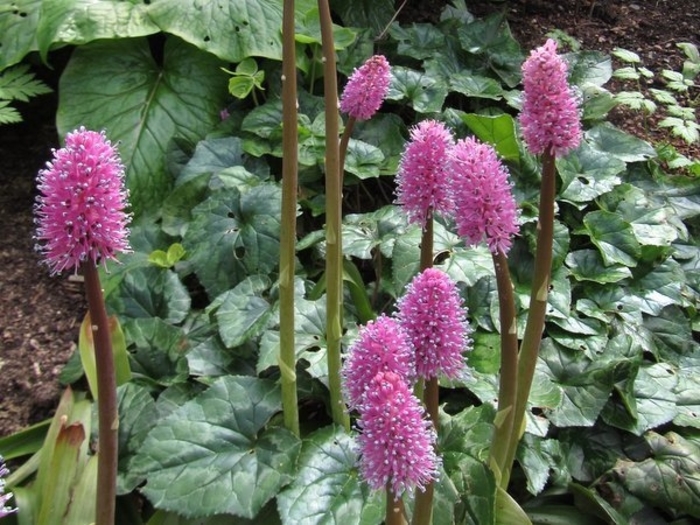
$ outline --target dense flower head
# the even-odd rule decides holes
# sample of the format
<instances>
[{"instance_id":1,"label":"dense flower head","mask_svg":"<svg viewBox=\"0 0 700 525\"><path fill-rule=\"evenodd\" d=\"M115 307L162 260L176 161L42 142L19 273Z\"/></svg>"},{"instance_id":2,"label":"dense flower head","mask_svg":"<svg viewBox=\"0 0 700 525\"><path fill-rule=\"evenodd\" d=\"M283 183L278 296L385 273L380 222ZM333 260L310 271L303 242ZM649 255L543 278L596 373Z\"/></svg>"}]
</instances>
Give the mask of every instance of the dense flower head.
<instances>
[{"instance_id":1,"label":"dense flower head","mask_svg":"<svg viewBox=\"0 0 700 525\"><path fill-rule=\"evenodd\" d=\"M416 353L416 373L419 378L430 379L442 374L451 379L456 379L465 368L465 361L461 353L468 349L470 331L466 318L466 311L454 281L444 272L436 268L428 268L416 276L407 287L405 294L399 299L397 316L409 339Z\"/></svg>"},{"instance_id":2,"label":"dense flower head","mask_svg":"<svg viewBox=\"0 0 700 525\"><path fill-rule=\"evenodd\" d=\"M430 211L448 214L452 212L452 200L448 182L447 155L454 142L452 134L443 123L433 120L426 120L419 123L411 129L410 137L402 156L397 177L397 201L404 206L410 222L425 227Z\"/></svg>"},{"instance_id":3,"label":"dense flower head","mask_svg":"<svg viewBox=\"0 0 700 525\"><path fill-rule=\"evenodd\" d=\"M512 244L512 237L519 232L517 206L512 193L507 171L498 158L494 149L472 137L458 141L450 153L450 167L452 171L455 206L455 219L459 235L466 239L469 244L478 244L484 237L492 253L500 252L507 254Z\"/></svg>"},{"instance_id":4,"label":"dense flower head","mask_svg":"<svg viewBox=\"0 0 700 525\"><path fill-rule=\"evenodd\" d=\"M9 507L7 503L13 496L12 492L5 493L5 485L6 483L4 478L10 473L5 464L4 459L0 454L0 518L4 517L15 512L18 509Z\"/></svg>"},{"instance_id":5,"label":"dense flower head","mask_svg":"<svg viewBox=\"0 0 700 525\"><path fill-rule=\"evenodd\" d=\"M376 320L368 322L360 331L356 340L350 348L342 370L343 387L346 394L346 402L350 408L356 408L360 406L371 381L379 372L392 371L408 382L415 380L415 357L406 335L397 320L382 314Z\"/></svg>"},{"instance_id":6,"label":"dense flower head","mask_svg":"<svg viewBox=\"0 0 700 525\"><path fill-rule=\"evenodd\" d=\"M555 156L565 155L580 144L581 136L580 115L576 97L567 80L567 65L557 53L557 43L549 38L544 45L532 51L529 57L522 66L523 78L523 106L519 118L524 138L531 153L535 154L550 153Z\"/></svg>"},{"instance_id":7,"label":"dense flower head","mask_svg":"<svg viewBox=\"0 0 700 525\"><path fill-rule=\"evenodd\" d=\"M377 112L383 101L387 96L390 84L390 65L383 55L373 55L360 68L356 68L350 77L341 96L340 107L341 111L358 120L368 120Z\"/></svg>"},{"instance_id":8,"label":"dense flower head","mask_svg":"<svg viewBox=\"0 0 700 525\"><path fill-rule=\"evenodd\" d=\"M53 274L69 269L77 269L83 261L115 258L116 253L129 250L127 225L131 216L125 212L128 194L124 186L124 168L114 147L102 132L89 131L82 127L77 130L67 134L64 147L53 151L53 160L38 174L38 188L41 194L37 197L36 212L38 226L37 238L40 242L39 249L43 254Z\"/></svg>"},{"instance_id":9,"label":"dense flower head","mask_svg":"<svg viewBox=\"0 0 700 525\"><path fill-rule=\"evenodd\" d=\"M389 371L378 373L370 383L368 391L361 409L361 416L357 423L362 433L358 436L360 452L360 474L372 489L379 490L389 487L397 499L404 491L416 488L424 490L426 485L438 478L440 461L435 451L436 433L430 421L426 420L424 410L403 379L397 374Z\"/></svg>"}]
</instances>

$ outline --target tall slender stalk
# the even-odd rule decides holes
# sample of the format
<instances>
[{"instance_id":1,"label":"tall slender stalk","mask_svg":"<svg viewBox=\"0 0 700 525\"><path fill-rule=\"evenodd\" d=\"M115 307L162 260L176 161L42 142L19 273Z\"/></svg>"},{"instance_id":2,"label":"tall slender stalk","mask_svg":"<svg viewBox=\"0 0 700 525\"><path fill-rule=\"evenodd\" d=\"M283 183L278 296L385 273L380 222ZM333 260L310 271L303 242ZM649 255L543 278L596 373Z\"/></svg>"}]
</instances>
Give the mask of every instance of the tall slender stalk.
<instances>
[{"instance_id":1,"label":"tall slender stalk","mask_svg":"<svg viewBox=\"0 0 700 525\"><path fill-rule=\"evenodd\" d=\"M283 8L283 75L282 79L283 123L282 195L280 245L280 344L279 365L281 373L282 401L285 426L292 432L299 436L299 420L297 396L295 346L294 291L298 168L297 101L295 44L294 0L285 0Z\"/></svg>"},{"instance_id":2,"label":"tall slender stalk","mask_svg":"<svg viewBox=\"0 0 700 525\"><path fill-rule=\"evenodd\" d=\"M324 84L326 135L325 181L326 185L326 264L327 318L326 329L328 376L332 417L334 422L349 430L349 418L342 399L340 375L343 297L342 234L341 227L342 205L342 194L339 145L338 139L339 129L338 92L332 22L328 0L318 0L321 30L324 71Z\"/></svg>"},{"instance_id":3,"label":"tall slender stalk","mask_svg":"<svg viewBox=\"0 0 700 525\"><path fill-rule=\"evenodd\" d=\"M495 433L490 451L490 463L500 484L504 478L504 473L507 469L506 484L510 474L510 465L506 465L506 459L513 432L518 380L518 343L514 295L507 257L499 251L492 255L497 283L499 302L499 311L501 330L501 366L498 405Z\"/></svg>"},{"instance_id":4,"label":"tall slender stalk","mask_svg":"<svg viewBox=\"0 0 700 525\"><path fill-rule=\"evenodd\" d=\"M439 386L437 377L426 380L420 379L414 392L425 404L427 412L437 433L438 429ZM415 490L415 503L412 521L412 525L429 525L432 521L432 516L434 493L434 480L425 486L425 491ZM432 207L427 213L426 223L422 233L420 249L420 271L433 267L434 251L434 220Z\"/></svg>"},{"instance_id":5,"label":"tall slender stalk","mask_svg":"<svg viewBox=\"0 0 700 525\"><path fill-rule=\"evenodd\" d=\"M406 523L403 501L399 498L395 498L394 494L390 487L387 487L386 492L386 508L385 525L405 525Z\"/></svg>"},{"instance_id":6,"label":"tall slender stalk","mask_svg":"<svg viewBox=\"0 0 700 525\"><path fill-rule=\"evenodd\" d=\"M513 430L505 459L501 487L507 487L518 443L524 431L525 412L536 366L545 319L552 261L554 218L554 208L556 189L555 156L548 151L542 155L543 166L540 197L537 244L533 274L533 279L528 317L518 361L518 381Z\"/></svg>"},{"instance_id":7,"label":"tall slender stalk","mask_svg":"<svg viewBox=\"0 0 700 525\"><path fill-rule=\"evenodd\" d=\"M86 290L86 294L92 327L95 352L96 372L98 387L98 463L96 505L96 525L113 525L115 516L117 464L118 460L118 433L117 388L110 330L98 272L94 261L88 260L82 264Z\"/></svg>"}]
</instances>

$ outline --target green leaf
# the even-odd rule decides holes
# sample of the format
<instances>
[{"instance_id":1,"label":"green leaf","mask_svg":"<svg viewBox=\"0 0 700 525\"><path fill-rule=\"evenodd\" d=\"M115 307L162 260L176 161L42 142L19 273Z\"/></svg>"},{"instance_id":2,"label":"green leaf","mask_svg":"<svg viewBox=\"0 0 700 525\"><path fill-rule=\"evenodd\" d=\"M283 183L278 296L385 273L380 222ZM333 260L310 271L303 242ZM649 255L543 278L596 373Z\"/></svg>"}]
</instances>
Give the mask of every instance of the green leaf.
<instances>
[{"instance_id":1,"label":"green leaf","mask_svg":"<svg viewBox=\"0 0 700 525\"><path fill-rule=\"evenodd\" d=\"M123 323L126 337L136 348L131 351L132 363L132 371L134 379L153 385L169 386L184 381L188 374L187 364L184 355L188 349L189 343L182 329L167 323L159 318L140 318Z\"/></svg>"},{"instance_id":2,"label":"green leaf","mask_svg":"<svg viewBox=\"0 0 700 525\"><path fill-rule=\"evenodd\" d=\"M404 27L398 24L391 24L389 31L390 36L399 43L397 50L399 54L420 60L428 59L442 53L444 49L446 36L444 32L434 25L425 23L418 23Z\"/></svg>"},{"instance_id":3,"label":"green leaf","mask_svg":"<svg viewBox=\"0 0 700 525\"><path fill-rule=\"evenodd\" d=\"M521 77L520 69L523 59L523 55L518 43L513 37L508 26L504 13L496 13L473 21L460 29L458 35L461 46L468 53L485 56L488 65L511 89L517 85Z\"/></svg>"},{"instance_id":4,"label":"green leaf","mask_svg":"<svg viewBox=\"0 0 700 525\"><path fill-rule=\"evenodd\" d=\"M584 141L581 146L563 158L557 159L557 168L562 180L562 185L560 191L560 198L577 205L584 206L599 196L610 191L622 182L620 174L624 172L626 167L625 162L611 154L602 153L592 148Z\"/></svg>"},{"instance_id":5,"label":"green leaf","mask_svg":"<svg viewBox=\"0 0 700 525\"><path fill-rule=\"evenodd\" d=\"M193 45L228 62L238 63L250 56L258 56L281 60L282 48L281 42L282 6L277 0L230 0L223 2L202 4L194 0L159 0L151 3L147 13L164 32L176 35Z\"/></svg>"},{"instance_id":6,"label":"green leaf","mask_svg":"<svg viewBox=\"0 0 700 525\"><path fill-rule=\"evenodd\" d=\"M599 251L585 249L571 252L566 256L566 265L569 267L571 275L578 281L592 281L602 284L619 282L624 279L631 277L632 273L627 266L619 264L605 266L602 256Z\"/></svg>"},{"instance_id":7,"label":"green leaf","mask_svg":"<svg viewBox=\"0 0 700 525\"><path fill-rule=\"evenodd\" d=\"M118 388L119 439L118 494L128 494L144 481L144 477L137 474L133 466L133 460L148 433L156 425L158 418L156 405L149 388L133 383L128 383Z\"/></svg>"},{"instance_id":8,"label":"green leaf","mask_svg":"<svg viewBox=\"0 0 700 525\"><path fill-rule=\"evenodd\" d=\"M23 120L21 114L13 107L9 106L10 102L5 100L0 100L0 125L12 124L22 122Z\"/></svg>"},{"instance_id":9,"label":"green leaf","mask_svg":"<svg viewBox=\"0 0 700 525\"><path fill-rule=\"evenodd\" d=\"M0 71L20 62L25 55L37 49L36 33L44 0L16 0L11 3L5 3L0 11L0 47L2 51L0 55Z\"/></svg>"},{"instance_id":10,"label":"green leaf","mask_svg":"<svg viewBox=\"0 0 700 525\"><path fill-rule=\"evenodd\" d=\"M40 54L45 61L51 47L60 44L82 45L95 40L123 39L147 36L159 32L159 28L149 17L147 4L139 2L127 2L112 0L55 0L43 3L36 36Z\"/></svg>"},{"instance_id":11,"label":"green leaf","mask_svg":"<svg viewBox=\"0 0 700 525\"><path fill-rule=\"evenodd\" d=\"M592 128L585 132L585 139L593 149L610 154L625 162L635 162L644 161L656 157L656 153L654 149L651 145L644 141L620 130L608 124L601 124Z\"/></svg>"},{"instance_id":12,"label":"green leaf","mask_svg":"<svg viewBox=\"0 0 700 525\"><path fill-rule=\"evenodd\" d=\"M516 138L514 120L510 115L504 114L496 116L490 116L471 113L465 114L461 117L478 138L485 142L492 144L500 156L506 160L516 162L520 160L520 155Z\"/></svg>"},{"instance_id":13,"label":"green leaf","mask_svg":"<svg viewBox=\"0 0 700 525\"><path fill-rule=\"evenodd\" d=\"M331 525L343 523L351 523L361 525L381 524L386 510L383 501L383 492L372 492L362 481L357 472L357 453L352 437L338 427L326 427L315 432L305 439L299 459L297 475L293 482L278 495L278 506L285 525Z\"/></svg>"},{"instance_id":14,"label":"green leaf","mask_svg":"<svg viewBox=\"0 0 700 525\"><path fill-rule=\"evenodd\" d=\"M171 186L171 178L166 172L165 159L170 140L179 135L194 144L219 122L219 112L226 102L226 75L220 68L221 64L217 59L190 46L175 38L169 38L165 44L162 67L157 64L145 39L127 39L100 41L76 48L61 78L57 124L60 136L82 125L91 129L106 129L108 137L119 144L119 153L127 169L126 174L127 184L131 192L130 202L137 216L160 202Z\"/></svg>"},{"instance_id":15,"label":"green leaf","mask_svg":"<svg viewBox=\"0 0 700 525\"><path fill-rule=\"evenodd\" d=\"M614 56L618 58L624 62L635 64L641 63L641 60L638 54L626 49L617 47L610 53Z\"/></svg>"},{"instance_id":16,"label":"green leaf","mask_svg":"<svg viewBox=\"0 0 700 525\"><path fill-rule=\"evenodd\" d=\"M275 270L279 262L279 238L281 199L281 190L275 183L263 183L242 193L235 188L225 188L215 193L192 211L193 220L184 237L183 243L197 276L211 298L215 297L235 286L249 274L265 275Z\"/></svg>"},{"instance_id":17,"label":"green leaf","mask_svg":"<svg viewBox=\"0 0 700 525\"><path fill-rule=\"evenodd\" d=\"M650 457L639 462L619 461L615 468L615 472L627 489L633 494L661 508L671 508L680 513L685 513L700 519L700 479L698 475L700 468L700 447L675 432L670 432L663 436L652 431L645 438L651 450Z\"/></svg>"},{"instance_id":18,"label":"green leaf","mask_svg":"<svg viewBox=\"0 0 700 525\"><path fill-rule=\"evenodd\" d=\"M43 94L52 92L51 88L39 80L35 78L34 74L30 72L29 66L25 64L12 68L0 72L0 99L9 100L16 100L24 102L28 102L30 98Z\"/></svg>"},{"instance_id":19,"label":"green leaf","mask_svg":"<svg viewBox=\"0 0 700 525\"><path fill-rule=\"evenodd\" d=\"M346 2L342 0L333 0L331 3L332 11L338 15L343 21L345 27L353 27L370 28L374 34L379 34L389 23L395 13L395 8L393 0L356 0L351 3Z\"/></svg>"},{"instance_id":20,"label":"green leaf","mask_svg":"<svg viewBox=\"0 0 700 525\"><path fill-rule=\"evenodd\" d=\"M503 97L503 89L500 83L496 80L492 78L478 75L471 73L460 73L449 78L449 83L451 90L461 93L468 97L491 99L492 100L501 100Z\"/></svg>"},{"instance_id":21,"label":"green leaf","mask_svg":"<svg viewBox=\"0 0 700 525\"><path fill-rule=\"evenodd\" d=\"M247 278L231 290L216 299L221 302L216 312L216 317L220 336L225 345L230 348L238 346L248 340L261 334L267 326L275 310L273 306L262 296L270 287L270 280L265 277L253 275Z\"/></svg>"},{"instance_id":22,"label":"green leaf","mask_svg":"<svg viewBox=\"0 0 700 525\"><path fill-rule=\"evenodd\" d=\"M583 221L585 232L589 235L591 240L599 249L605 265L621 264L631 267L637 266L637 260L641 253L639 244L629 223L616 213L600 210L586 214Z\"/></svg>"},{"instance_id":23,"label":"green leaf","mask_svg":"<svg viewBox=\"0 0 700 525\"><path fill-rule=\"evenodd\" d=\"M344 166L345 170L361 179L373 178L380 176L380 168L384 163L385 158L382 150L377 147L359 140L351 138L348 145Z\"/></svg>"},{"instance_id":24,"label":"green leaf","mask_svg":"<svg viewBox=\"0 0 700 525\"><path fill-rule=\"evenodd\" d=\"M448 93L447 85L424 73L400 66L393 66L391 72L392 79L387 99L399 101L406 99L417 113L433 113L441 111L445 99Z\"/></svg>"},{"instance_id":25,"label":"green leaf","mask_svg":"<svg viewBox=\"0 0 700 525\"><path fill-rule=\"evenodd\" d=\"M574 426L592 426L606 403L613 385L614 376L597 367L583 352L575 351L558 346L549 339L545 339L542 343L540 351L541 362L547 367L550 377L562 394L560 404L547 410L547 416L557 427Z\"/></svg>"},{"instance_id":26,"label":"green leaf","mask_svg":"<svg viewBox=\"0 0 700 525\"><path fill-rule=\"evenodd\" d=\"M189 294L176 273L171 270L151 266L144 268L137 268L125 273L118 289L109 296L108 303L118 314L131 318L145 318L158 317L172 323L178 323L184 319L190 310L191 302Z\"/></svg>"},{"instance_id":27,"label":"green leaf","mask_svg":"<svg viewBox=\"0 0 700 525\"><path fill-rule=\"evenodd\" d=\"M280 389L272 381L248 377L229 377L219 378L208 390L186 403L161 422L149 433L134 462L148 480L142 490L156 508L171 510L190 517L203 517L219 513L228 513L252 519L282 487L292 481L301 443L295 436L284 428L267 426L271 417L282 409Z\"/></svg>"},{"instance_id":28,"label":"green leaf","mask_svg":"<svg viewBox=\"0 0 700 525\"><path fill-rule=\"evenodd\" d=\"M674 304L683 304L683 286L685 282L685 275L679 264L672 259L668 259L651 271L633 281L630 287L629 304L633 304L643 312L650 315L658 315L664 307Z\"/></svg>"}]
</instances>

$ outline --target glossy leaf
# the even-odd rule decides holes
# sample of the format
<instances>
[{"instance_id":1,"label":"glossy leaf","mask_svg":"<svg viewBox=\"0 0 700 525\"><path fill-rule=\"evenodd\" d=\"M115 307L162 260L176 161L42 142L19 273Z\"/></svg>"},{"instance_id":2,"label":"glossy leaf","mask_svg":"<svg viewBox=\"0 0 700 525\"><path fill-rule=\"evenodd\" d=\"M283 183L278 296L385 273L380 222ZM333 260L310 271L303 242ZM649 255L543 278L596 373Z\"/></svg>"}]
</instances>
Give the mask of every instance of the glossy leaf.
<instances>
[{"instance_id":1,"label":"glossy leaf","mask_svg":"<svg viewBox=\"0 0 700 525\"><path fill-rule=\"evenodd\" d=\"M171 139L179 135L194 144L219 121L219 111L224 105L226 94L226 75L220 68L222 64L216 58L172 37L165 42L162 67L157 64L144 38L99 41L79 47L75 51L61 78L57 126L61 136L82 125L95 130L105 129L110 140L119 143L119 153L127 169L126 174L127 184L131 191L130 204L137 215L144 212L149 203L158 202L171 186L171 177L166 173L165 156Z\"/></svg>"},{"instance_id":2,"label":"glossy leaf","mask_svg":"<svg viewBox=\"0 0 700 525\"><path fill-rule=\"evenodd\" d=\"M284 524L305 525L329 525L352 522L361 525L380 524L384 518L385 506L383 502L383 492L374 492L359 478L357 470L357 453L351 436L338 428L330 426L313 433L304 441L299 460L298 472L296 478L278 497L278 504Z\"/></svg>"},{"instance_id":3,"label":"glossy leaf","mask_svg":"<svg viewBox=\"0 0 700 525\"><path fill-rule=\"evenodd\" d=\"M134 462L147 479L143 492L157 508L175 511L186 516L201 517L219 513L229 513L252 519L267 502L277 494L282 487L291 481L300 447L298 439L286 429L267 425L271 417L281 409L280 390L272 381L253 378L228 376L220 378L206 391L182 406L161 422L149 433ZM197 443L192 442L192 436L197 436Z\"/></svg>"}]
</instances>

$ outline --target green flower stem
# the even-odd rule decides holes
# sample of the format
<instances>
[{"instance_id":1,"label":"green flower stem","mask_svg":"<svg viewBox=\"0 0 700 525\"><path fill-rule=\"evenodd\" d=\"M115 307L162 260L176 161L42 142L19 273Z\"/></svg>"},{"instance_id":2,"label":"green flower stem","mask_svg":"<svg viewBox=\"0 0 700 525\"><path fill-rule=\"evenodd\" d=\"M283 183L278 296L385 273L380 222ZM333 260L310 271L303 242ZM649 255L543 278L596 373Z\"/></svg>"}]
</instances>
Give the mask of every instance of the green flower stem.
<instances>
[{"instance_id":1,"label":"green flower stem","mask_svg":"<svg viewBox=\"0 0 700 525\"><path fill-rule=\"evenodd\" d=\"M87 261L82 264L94 342L97 381L98 429L98 465L96 503L96 525L113 525L115 516L117 464L118 460L118 431L117 388L110 330L97 267L93 261Z\"/></svg>"},{"instance_id":2,"label":"green flower stem","mask_svg":"<svg viewBox=\"0 0 700 525\"><path fill-rule=\"evenodd\" d=\"M392 490L387 485L386 492L386 510L385 525L406 525L405 513L402 498L396 498Z\"/></svg>"},{"instance_id":3,"label":"green flower stem","mask_svg":"<svg viewBox=\"0 0 700 525\"><path fill-rule=\"evenodd\" d=\"M294 290L298 169L297 99L295 46L294 33L295 29L294 12L294 0L285 0L283 8L283 82L282 86L283 116L282 202L281 211L279 292L280 296L280 352L278 360L281 373L282 401L285 427L298 436L300 432L297 396L295 348L295 326L294 309L295 301Z\"/></svg>"},{"instance_id":4,"label":"green flower stem","mask_svg":"<svg viewBox=\"0 0 700 525\"><path fill-rule=\"evenodd\" d=\"M334 422L349 431L349 418L342 397L340 376L343 296L342 233L341 226L342 204L342 193L339 154L339 125L336 66L331 15L328 0L318 0L322 41L326 130L326 151L325 172L326 194L326 261L327 317L326 330L328 377L332 418Z\"/></svg>"},{"instance_id":5,"label":"green flower stem","mask_svg":"<svg viewBox=\"0 0 700 525\"><path fill-rule=\"evenodd\" d=\"M437 378L432 378L426 381L420 379L414 392L418 398L424 401L429 416L437 433L438 429L439 386ZM430 481L422 492L416 488L415 495L415 503L412 521L412 525L430 525L432 521L432 515L434 491L434 482ZM420 272L433 266L434 253L434 221L432 209L428 209L426 223L422 233L420 250Z\"/></svg>"},{"instance_id":6,"label":"green flower stem","mask_svg":"<svg viewBox=\"0 0 700 525\"><path fill-rule=\"evenodd\" d=\"M518 379L518 347L517 326L513 288L509 270L507 257L500 251L492 255L497 283L499 302L499 311L501 330L501 365L497 415L495 425L495 431L490 453L490 464L499 482L510 477L510 465L506 465L506 459L513 432ZM506 469L508 473L504 476Z\"/></svg>"},{"instance_id":7,"label":"green flower stem","mask_svg":"<svg viewBox=\"0 0 700 525\"><path fill-rule=\"evenodd\" d=\"M554 221L554 208L556 188L555 157L550 153L545 153L542 158L543 167L540 197L537 244L533 274L533 279L528 317L518 362L518 376L517 395L513 428L507 455L501 485L503 487L507 486L518 443L524 432L525 420L525 412L536 366L545 319L552 261Z\"/></svg>"},{"instance_id":8,"label":"green flower stem","mask_svg":"<svg viewBox=\"0 0 700 525\"><path fill-rule=\"evenodd\" d=\"M339 150L340 183L340 187L343 188L343 183L344 169L347 150L349 142L356 120L353 116L349 116L340 141Z\"/></svg>"}]
</instances>

